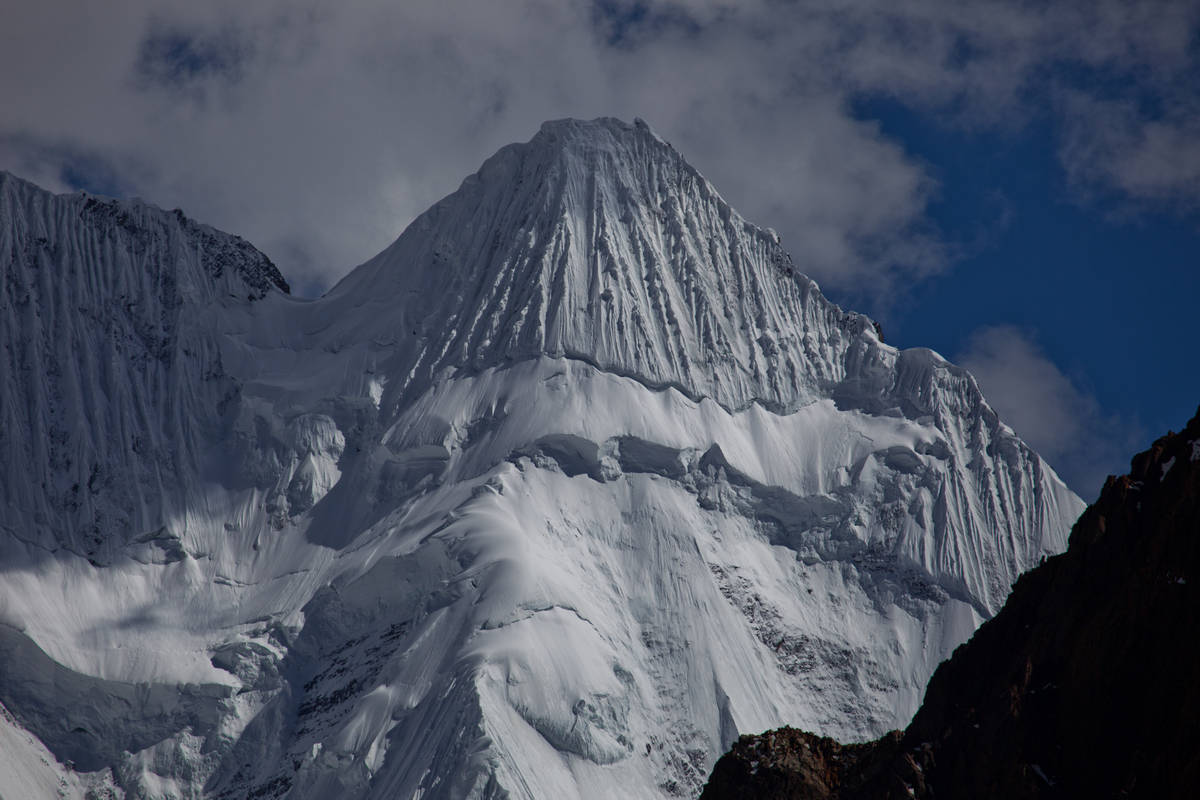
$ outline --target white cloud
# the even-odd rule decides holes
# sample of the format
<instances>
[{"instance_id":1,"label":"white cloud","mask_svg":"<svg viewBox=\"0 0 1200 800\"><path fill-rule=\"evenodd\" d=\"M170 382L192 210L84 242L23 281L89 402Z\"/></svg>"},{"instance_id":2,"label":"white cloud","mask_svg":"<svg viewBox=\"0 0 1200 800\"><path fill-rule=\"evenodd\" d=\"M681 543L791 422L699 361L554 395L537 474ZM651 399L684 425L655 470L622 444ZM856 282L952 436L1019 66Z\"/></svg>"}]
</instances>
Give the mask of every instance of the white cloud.
<instances>
[{"instance_id":1,"label":"white cloud","mask_svg":"<svg viewBox=\"0 0 1200 800\"><path fill-rule=\"evenodd\" d=\"M1114 100L1093 98L1078 92L1069 92L1062 95L1066 122L1061 155L1070 177L1085 194L1114 189L1126 200L1147 201L1157 208L1176 208L1192 212L1200 206L1200 102L1188 97L1173 98L1162 113L1151 116L1140 111L1134 101L1129 99Z\"/></svg>"},{"instance_id":2,"label":"white cloud","mask_svg":"<svg viewBox=\"0 0 1200 800\"><path fill-rule=\"evenodd\" d=\"M1122 474L1127 471L1129 454L1139 449L1141 432L1137 425L1103 414L1094 397L1069 378L1046 354L1029 333L1013 326L988 326L974 332L956 361L973 374L988 401L1004 420L1053 467L1068 484L1086 500L1095 499L1107 474Z\"/></svg>"},{"instance_id":3,"label":"white cloud","mask_svg":"<svg viewBox=\"0 0 1200 800\"><path fill-rule=\"evenodd\" d=\"M946 250L926 225L925 209L936 187L925 166L850 111L854 97L878 92L969 124L1019 125L1046 74L1064 60L1125 75L1172 76L1192 64L1188 36L1196 16L1187 3L893 3L876 0L780 3L763 0L587 4L549 0L419 0L398 4L377 0L189 4L126 0L103 4L48 0L5 15L0 43L0 166L43 182L58 182L63 162L82 160L112 173L126 189L248 237L277 259L295 283L325 285L387 244L412 217L454 187L488 155L506 142L528 139L542 120L564 116L642 116L678 146L749 219L779 229L801 268L829 285L879 296L946 267ZM1145 156L1128 171L1144 180L1188 142L1186 124L1179 133L1144 131ZM1111 147L1075 145L1070 163L1108 163ZM1142 184L1125 177L1114 184L1135 195Z\"/></svg>"}]
</instances>

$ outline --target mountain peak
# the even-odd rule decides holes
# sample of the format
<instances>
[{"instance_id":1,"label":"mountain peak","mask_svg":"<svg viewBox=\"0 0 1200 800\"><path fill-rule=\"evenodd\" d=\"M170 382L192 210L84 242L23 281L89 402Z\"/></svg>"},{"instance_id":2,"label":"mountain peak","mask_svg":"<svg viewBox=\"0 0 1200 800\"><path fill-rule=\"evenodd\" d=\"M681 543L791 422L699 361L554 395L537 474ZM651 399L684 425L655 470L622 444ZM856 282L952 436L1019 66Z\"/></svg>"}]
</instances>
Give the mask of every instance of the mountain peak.
<instances>
[{"instance_id":1,"label":"mountain peak","mask_svg":"<svg viewBox=\"0 0 1200 800\"><path fill-rule=\"evenodd\" d=\"M676 150L656 133L651 128L644 120L637 118L631 123L612 117L602 117L589 120L566 118L544 122L537 133L524 147L538 150L555 151L574 156L596 152L604 152L616 156L629 156L637 152L636 158L644 157L647 148L659 151L662 156L681 158Z\"/></svg>"},{"instance_id":2,"label":"mountain peak","mask_svg":"<svg viewBox=\"0 0 1200 800\"><path fill-rule=\"evenodd\" d=\"M610 116L589 120L567 118L545 122L529 141L505 146L484 162L478 171L464 180L463 188L489 183L497 201L510 202L523 200L571 203L571 207L558 210L567 215L588 214L593 199L583 194L583 190L603 185L626 201L659 202L664 198L644 196L646 187L655 186L661 196L673 194L676 187L659 185L659 174L664 172L695 183L705 196L719 201L723 214L733 213L714 188L681 154L640 119L630 123ZM460 192L456 192L434 207L459 199Z\"/></svg>"},{"instance_id":3,"label":"mountain peak","mask_svg":"<svg viewBox=\"0 0 1200 800\"><path fill-rule=\"evenodd\" d=\"M398 336L414 382L428 381L442 367L479 368L542 354L575 357L655 386L674 386L692 397L710 397L729 408L742 408L756 401L769 407L794 408L809 402L828 381L840 379L841 368L831 361L862 336L879 346L867 318L845 312L823 298L814 283L797 272L774 234L744 221L703 177L644 123L605 119L548 121L529 142L503 147L457 190L417 219L391 247L343 281L329 296L353 303L384 302L390 309L370 322Z\"/></svg>"},{"instance_id":4,"label":"mountain peak","mask_svg":"<svg viewBox=\"0 0 1200 800\"><path fill-rule=\"evenodd\" d=\"M603 116L588 120L573 118L565 118L544 121L541 125L534 140L545 139L589 139L605 136L624 137L642 135L648 135L661 143L665 143L642 118L635 118L632 123L613 117Z\"/></svg>"},{"instance_id":5,"label":"mountain peak","mask_svg":"<svg viewBox=\"0 0 1200 800\"><path fill-rule=\"evenodd\" d=\"M115 239L142 256L119 268L147 274L123 276L136 282L158 272L171 272L171 282L179 284L185 294L196 299L237 295L259 300L272 292L290 293L290 286L269 258L242 238L216 230L185 215L181 209L168 211L138 199L117 199L86 191L58 195L7 171L0 171L0 221L5 224L4 234L13 241L0 240L0 247L40 247L68 228L78 236L99 241ZM106 261L100 266L111 271L115 266ZM101 283L120 277L109 273ZM28 253L32 263L43 257ZM65 262L63 268L74 268L74 263ZM9 263L7 269L16 269L17 263ZM61 257L52 254L51 261Z\"/></svg>"},{"instance_id":6,"label":"mountain peak","mask_svg":"<svg viewBox=\"0 0 1200 800\"><path fill-rule=\"evenodd\" d=\"M870 318L839 308L797 269L775 234L745 221L685 159L643 124L605 120L548 122L529 142L505 146L454 192L416 219L390 247L359 268L304 313L313 315L305 327L322 332L319 348L336 354L369 341L376 370L393 377L381 391L380 409L394 416L448 378L471 376L546 357L581 363L656 390L673 389L696 403L706 399L735 413L754 406L782 415L825 401L843 411L907 420L936 429L939 442L990 443L995 459L951 459L969 470L953 479L983 486L1012 485L1022 504L1038 509L1039 522L1018 534L1024 552L1053 551L1063 543L1042 538L1041 522L1079 503L988 406L972 377L925 348L902 351L884 344ZM914 558L942 577L983 559L990 568L968 568L945 585L959 596L970 597L984 617L997 609L1025 562L960 539L940 499L931 496L914 526ZM895 464L914 466L920 454L897 453ZM1010 522L997 516L986 521L989 530L1007 529ZM952 449L929 445L949 459Z\"/></svg>"}]
</instances>

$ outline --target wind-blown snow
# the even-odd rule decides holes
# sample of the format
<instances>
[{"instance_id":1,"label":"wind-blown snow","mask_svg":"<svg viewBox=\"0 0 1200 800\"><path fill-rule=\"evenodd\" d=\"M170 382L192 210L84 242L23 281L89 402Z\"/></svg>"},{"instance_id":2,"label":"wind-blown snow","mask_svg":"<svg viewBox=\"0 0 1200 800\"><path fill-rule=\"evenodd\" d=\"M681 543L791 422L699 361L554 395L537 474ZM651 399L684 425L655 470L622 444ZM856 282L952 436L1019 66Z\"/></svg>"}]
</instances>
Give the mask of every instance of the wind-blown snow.
<instances>
[{"instance_id":1,"label":"wind-blown snow","mask_svg":"<svg viewBox=\"0 0 1200 800\"><path fill-rule=\"evenodd\" d=\"M702 177L643 123L549 122L530 143L506 147L385 250L316 302L294 300L269 262L245 243L145 205L48 194L10 177L0 178L0 257L4 258L3 487L0 702L7 710L0 736L66 763L0 773L0 792L35 796L60 778L68 794L107 784L132 797L650 797L694 794L718 754L740 733L790 723L844 738L867 738L908 721L933 667L1001 604L1017 574L1059 549L1082 504L988 407L971 376L927 350L898 351L880 342L869 319L839 310L794 268L775 236L744 222Z\"/></svg>"}]
</instances>

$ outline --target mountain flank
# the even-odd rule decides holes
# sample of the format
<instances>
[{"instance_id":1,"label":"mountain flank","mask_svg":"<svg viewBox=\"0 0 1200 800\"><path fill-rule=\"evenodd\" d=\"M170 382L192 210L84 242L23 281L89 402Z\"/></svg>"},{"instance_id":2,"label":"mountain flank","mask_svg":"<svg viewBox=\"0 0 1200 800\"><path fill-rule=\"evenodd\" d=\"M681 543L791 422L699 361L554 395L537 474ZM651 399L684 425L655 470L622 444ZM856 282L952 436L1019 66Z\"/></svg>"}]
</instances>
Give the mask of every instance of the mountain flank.
<instances>
[{"instance_id":1,"label":"mountain flank","mask_svg":"<svg viewBox=\"0 0 1200 800\"><path fill-rule=\"evenodd\" d=\"M1097 502L1086 510L1073 529L1068 550L1021 577L1003 609L933 673L923 704L908 728L866 744L848 745L790 728L741 738L716 765L701 798L853 799L960 798L1190 798L1200 784L1200 642L1195 635L1200 626L1200 412L1180 433L1169 433L1133 459L1129 474L1108 479Z\"/></svg>"}]
</instances>

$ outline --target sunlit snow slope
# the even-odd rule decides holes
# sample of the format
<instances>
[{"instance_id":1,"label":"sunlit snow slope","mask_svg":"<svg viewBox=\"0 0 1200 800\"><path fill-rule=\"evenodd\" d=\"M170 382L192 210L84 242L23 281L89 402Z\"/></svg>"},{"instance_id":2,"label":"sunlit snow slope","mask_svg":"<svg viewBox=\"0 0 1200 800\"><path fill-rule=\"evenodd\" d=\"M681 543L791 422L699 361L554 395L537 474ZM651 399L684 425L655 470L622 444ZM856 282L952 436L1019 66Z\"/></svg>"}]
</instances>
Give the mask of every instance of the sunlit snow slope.
<instances>
[{"instance_id":1,"label":"sunlit snow slope","mask_svg":"<svg viewBox=\"0 0 1200 800\"><path fill-rule=\"evenodd\" d=\"M972 377L928 350L898 351L880 342L870 319L838 309L795 269L776 236L744 222L700 175L641 122L549 122L529 143L509 146L319 301L294 300L269 260L240 240L140 204L49 194L9 176L0 177L0 259L4 266L0 518L0 745L0 791L4 797L109 792L127 797L570 798L694 796L719 753L739 734L789 723L845 739L868 738L909 721L933 667L1002 603L1015 576L1057 550L1083 505L985 403Z\"/></svg>"}]
</instances>

